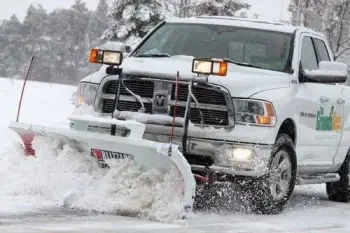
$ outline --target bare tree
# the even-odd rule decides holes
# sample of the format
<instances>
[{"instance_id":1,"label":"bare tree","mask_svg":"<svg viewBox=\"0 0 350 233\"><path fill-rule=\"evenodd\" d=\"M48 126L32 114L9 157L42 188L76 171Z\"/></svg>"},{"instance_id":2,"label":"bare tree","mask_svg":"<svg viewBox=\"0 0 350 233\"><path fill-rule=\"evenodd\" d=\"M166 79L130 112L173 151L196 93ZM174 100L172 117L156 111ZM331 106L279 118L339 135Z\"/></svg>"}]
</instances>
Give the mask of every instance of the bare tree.
<instances>
[{"instance_id":1,"label":"bare tree","mask_svg":"<svg viewBox=\"0 0 350 233\"><path fill-rule=\"evenodd\" d=\"M306 27L308 27L310 22L311 17L312 17L314 5L313 4L314 0L291 0L288 10L291 12L292 12L292 23L295 25L302 25Z\"/></svg>"},{"instance_id":2,"label":"bare tree","mask_svg":"<svg viewBox=\"0 0 350 233\"><path fill-rule=\"evenodd\" d=\"M289 7L289 10L292 14L292 23L295 25L299 25L312 28L323 33L327 38L333 51L335 60L344 60L347 54L350 50L350 0L291 0Z\"/></svg>"},{"instance_id":3,"label":"bare tree","mask_svg":"<svg viewBox=\"0 0 350 233\"><path fill-rule=\"evenodd\" d=\"M350 15L350 0L344 0L332 2L328 0L317 0L319 1L316 8L317 13L321 16L322 20L322 30L326 35L331 44L336 60L342 57L346 52L350 50L350 21L349 23ZM323 1L323 5L319 4Z\"/></svg>"}]
</instances>

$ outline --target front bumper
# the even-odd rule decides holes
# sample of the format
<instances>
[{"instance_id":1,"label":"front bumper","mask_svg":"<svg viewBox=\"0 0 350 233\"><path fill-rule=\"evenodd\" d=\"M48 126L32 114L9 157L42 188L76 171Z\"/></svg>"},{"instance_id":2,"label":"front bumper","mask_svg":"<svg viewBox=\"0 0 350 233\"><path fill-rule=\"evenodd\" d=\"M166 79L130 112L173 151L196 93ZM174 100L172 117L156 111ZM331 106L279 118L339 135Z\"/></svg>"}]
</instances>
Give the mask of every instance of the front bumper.
<instances>
[{"instance_id":1,"label":"front bumper","mask_svg":"<svg viewBox=\"0 0 350 233\"><path fill-rule=\"evenodd\" d=\"M184 150L183 145L182 130L176 128L173 140L173 144L178 145L179 150L183 153L192 168L193 173L199 173L203 174L207 173L234 176L242 176L259 177L266 174L273 147L273 145L239 141L232 141L225 139L199 138L193 135L187 137ZM163 143L169 143L170 139L169 133L170 127L149 125L146 124L146 130L143 136L143 138L151 141ZM110 134L111 128L106 126L102 127L96 123L93 123L97 125L87 131L93 131L104 134ZM226 153L235 150L247 151L252 152L247 156L240 156L239 160L235 161L230 153ZM120 136L125 135L125 129L116 129L116 135ZM163 128L163 133L162 131L158 129Z\"/></svg>"},{"instance_id":2,"label":"front bumper","mask_svg":"<svg viewBox=\"0 0 350 233\"><path fill-rule=\"evenodd\" d=\"M273 147L272 145L267 145L239 142L234 142L189 137L186 143L186 149L184 154L182 143L182 137L174 137L173 142L174 144L179 145L179 149L184 155L190 164L194 173L204 173L206 172L232 176L245 176L258 177L266 174ZM235 161L231 158L222 155L237 149L248 151L249 150L252 152L250 157L239 161ZM169 143L169 136L149 133L145 133L143 138L153 141L165 143Z\"/></svg>"},{"instance_id":3,"label":"front bumper","mask_svg":"<svg viewBox=\"0 0 350 233\"><path fill-rule=\"evenodd\" d=\"M180 127L175 127L174 132L173 144L178 145L179 149L184 155L191 166L193 172L198 174L215 173L219 175L260 177L266 173L273 148L273 144L269 143L275 130L272 128L253 127L249 129L245 127L237 125L233 131L226 131L222 129L213 129L208 131L208 129L190 128L188 132L188 136L183 144L183 129ZM143 138L151 141L163 143L169 143L170 137L171 127L163 125L148 124L144 123L146 127ZM99 124L95 123L97 127L89 130L105 134L111 134L111 128L107 126L103 127L97 125ZM249 156L244 155L240 155L238 160L234 158L233 150L249 151ZM115 134L121 136L126 134L125 129L116 129Z\"/></svg>"},{"instance_id":4,"label":"front bumper","mask_svg":"<svg viewBox=\"0 0 350 233\"><path fill-rule=\"evenodd\" d=\"M206 127L202 128L193 124L189 126L187 137L185 142L183 141L184 129L182 120L177 118L173 134L174 132L173 144L179 145L179 150L183 153L189 164L191 165L193 173L201 174L210 173L217 173L221 175L259 177L266 174L267 169L273 148L273 144L275 140L276 130L274 127L250 127L236 124L234 129ZM163 119L158 122L153 122L149 117L154 115L147 115L148 118L136 117L136 113L132 113L133 119L145 125L145 130L143 138L151 141L163 143L169 143L172 129L171 125ZM105 134L111 134L111 126L99 126L95 121L96 127L89 128L89 131L93 131ZM239 156L238 160L233 158L233 150L241 150L250 152L248 156ZM115 135L123 136L128 134L123 128L115 128ZM114 117L120 120L127 120L123 117Z\"/></svg>"}]
</instances>

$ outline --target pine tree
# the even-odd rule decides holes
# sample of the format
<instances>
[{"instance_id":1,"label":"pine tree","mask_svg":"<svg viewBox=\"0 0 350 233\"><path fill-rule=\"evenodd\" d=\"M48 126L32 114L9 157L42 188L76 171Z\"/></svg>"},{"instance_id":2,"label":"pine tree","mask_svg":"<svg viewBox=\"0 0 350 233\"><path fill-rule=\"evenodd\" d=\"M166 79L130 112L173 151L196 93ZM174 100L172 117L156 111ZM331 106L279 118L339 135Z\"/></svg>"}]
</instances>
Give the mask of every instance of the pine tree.
<instances>
[{"instance_id":1,"label":"pine tree","mask_svg":"<svg viewBox=\"0 0 350 233\"><path fill-rule=\"evenodd\" d=\"M160 0L115 0L111 11L109 15L112 22L109 27L104 33L102 37L104 40L108 40L122 42L128 45L133 46L137 43L155 26L163 20L164 20L167 15L167 13L164 8L164 6Z\"/></svg>"},{"instance_id":2,"label":"pine tree","mask_svg":"<svg viewBox=\"0 0 350 233\"><path fill-rule=\"evenodd\" d=\"M18 19L16 15L12 15L9 20L4 20L0 28L0 43L2 48L0 54L0 76L7 77L13 77L21 73L21 65L26 61L23 58L24 49L23 42L22 25Z\"/></svg>"},{"instance_id":3,"label":"pine tree","mask_svg":"<svg viewBox=\"0 0 350 233\"><path fill-rule=\"evenodd\" d=\"M27 42L26 40L27 43L32 45L34 47L30 48L28 46L28 50L33 52L41 49L40 47L41 41L47 34L48 33L47 28L48 30L48 16L46 11L41 4L36 6L30 5L27 11L26 17L25 17L23 22L22 33L26 34Z\"/></svg>"},{"instance_id":4,"label":"pine tree","mask_svg":"<svg viewBox=\"0 0 350 233\"><path fill-rule=\"evenodd\" d=\"M75 11L80 12L84 12L88 11L88 8L86 7L86 3L81 0L75 0L75 4L70 8L73 9Z\"/></svg>"},{"instance_id":5,"label":"pine tree","mask_svg":"<svg viewBox=\"0 0 350 233\"><path fill-rule=\"evenodd\" d=\"M235 16L236 13L241 10L248 10L250 9L250 5L246 3L244 3L239 0L193 0L191 3L186 6L189 16L209 15L210 16Z\"/></svg>"},{"instance_id":6,"label":"pine tree","mask_svg":"<svg viewBox=\"0 0 350 233\"><path fill-rule=\"evenodd\" d=\"M107 2L107 0L100 0L96 10L93 14L89 21L88 29L89 33L89 43L90 47L98 45L102 43L101 36L102 35L104 31L108 29L108 19L107 15L108 15L109 6Z\"/></svg>"},{"instance_id":7,"label":"pine tree","mask_svg":"<svg viewBox=\"0 0 350 233\"><path fill-rule=\"evenodd\" d=\"M108 18L109 5L107 0L100 0L96 11L90 11L83 0L76 0L74 4L68 9L56 9L48 14L46 10L40 5L32 5L28 8L26 16L22 24L14 14L9 20L0 21L0 42L1 46L0 57L0 76L9 77L14 77L19 76L21 79L26 69L31 55L35 54L34 70L29 78L47 82L54 82L72 84L77 84L80 79L96 69L96 65L90 66L88 62L88 54L91 48L106 43L101 40L101 36L108 28L108 21L112 20L115 25L119 24L118 30L122 29L134 24L133 30L127 33L124 39L136 38L138 40L148 32L150 28L154 26L162 20L166 15L167 11L164 11L164 0L119 0L114 4L110 16L116 16ZM115 31L111 31L110 35L116 35ZM118 15L115 9L119 9ZM120 20L118 23L114 20ZM129 16L125 13L129 12ZM119 5L119 8L114 7Z\"/></svg>"},{"instance_id":8,"label":"pine tree","mask_svg":"<svg viewBox=\"0 0 350 233\"><path fill-rule=\"evenodd\" d=\"M33 79L39 81L50 81L54 79L54 73L51 71L54 69L54 65L51 60L54 55L54 51L51 50L51 38L49 34L49 28L48 15L46 11L42 5L30 5L27 11L27 14L23 22L23 33L27 34L23 38L25 47L24 54L27 60L33 55L35 55L35 60L33 68L35 69L35 74L34 74L28 78ZM27 63L21 68L24 73L26 68Z\"/></svg>"},{"instance_id":9,"label":"pine tree","mask_svg":"<svg viewBox=\"0 0 350 233\"><path fill-rule=\"evenodd\" d=\"M106 21L107 19L107 17L109 6L107 2L107 0L100 0L95 13L97 17L98 17L100 21Z\"/></svg>"}]
</instances>

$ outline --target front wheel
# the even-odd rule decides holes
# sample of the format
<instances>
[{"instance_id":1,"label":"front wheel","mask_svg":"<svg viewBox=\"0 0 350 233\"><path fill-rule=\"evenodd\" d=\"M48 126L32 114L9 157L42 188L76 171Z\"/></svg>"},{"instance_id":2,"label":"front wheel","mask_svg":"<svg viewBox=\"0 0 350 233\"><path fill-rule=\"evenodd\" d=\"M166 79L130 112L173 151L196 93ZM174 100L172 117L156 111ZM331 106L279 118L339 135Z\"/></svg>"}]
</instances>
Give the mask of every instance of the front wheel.
<instances>
[{"instance_id":1,"label":"front wheel","mask_svg":"<svg viewBox=\"0 0 350 233\"><path fill-rule=\"evenodd\" d=\"M329 199L329 200L339 202L349 202L350 200L350 152L348 152L347 156L343 164L338 173L340 176L340 180L337 182L326 183L326 189Z\"/></svg>"},{"instance_id":2,"label":"front wheel","mask_svg":"<svg viewBox=\"0 0 350 233\"><path fill-rule=\"evenodd\" d=\"M253 181L253 185L250 187L251 201L254 212L261 214L277 214L282 211L290 199L295 187L296 179L296 156L293 142L288 135L282 134L277 138L273 152L270 161L267 174L257 180Z\"/></svg>"}]
</instances>

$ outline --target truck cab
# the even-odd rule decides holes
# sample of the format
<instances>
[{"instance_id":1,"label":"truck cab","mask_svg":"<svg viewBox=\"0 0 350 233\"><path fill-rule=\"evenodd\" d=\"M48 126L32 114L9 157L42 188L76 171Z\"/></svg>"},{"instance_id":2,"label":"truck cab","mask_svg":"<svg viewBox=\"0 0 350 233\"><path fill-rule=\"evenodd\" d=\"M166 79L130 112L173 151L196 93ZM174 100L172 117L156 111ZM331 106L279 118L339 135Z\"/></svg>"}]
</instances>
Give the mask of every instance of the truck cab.
<instances>
[{"instance_id":1,"label":"truck cab","mask_svg":"<svg viewBox=\"0 0 350 233\"><path fill-rule=\"evenodd\" d=\"M212 179L219 182L229 180L243 185L246 190L254 190L252 200L257 209L267 213L280 212L284 207L292 194L295 185L322 183L327 183L327 191L331 200L348 199L343 192L349 170L348 152L350 143L349 127L350 99L350 88L344 85L347 79L347 65L333 61L333 55L325 37L321 34L306 28L287 25L279 23L228 17L203 17L167 20L156 26L122 61L123 74L115 74L108 72L108 66L104 65L97 71L83 79L79 85L77 107L90 106L101 116L111 116L120 120L135 120L146 124L145 138L156 142L168 142L171 135L191 166L193 173L207 180ZM176 78L193 76L193 62L195 58L204 59L218 59L228 65L226 75L207 74L208 83L190 86L184 82L176 82ZM186 113L189 117L189 125L185 135L182 130ZM107 133L112 129L100 128L99 133ZM185 107L189 100L191 107L188 113ZM187 98L189 91L193 92L192 99Z\"/></svg>"}]
</instances>

